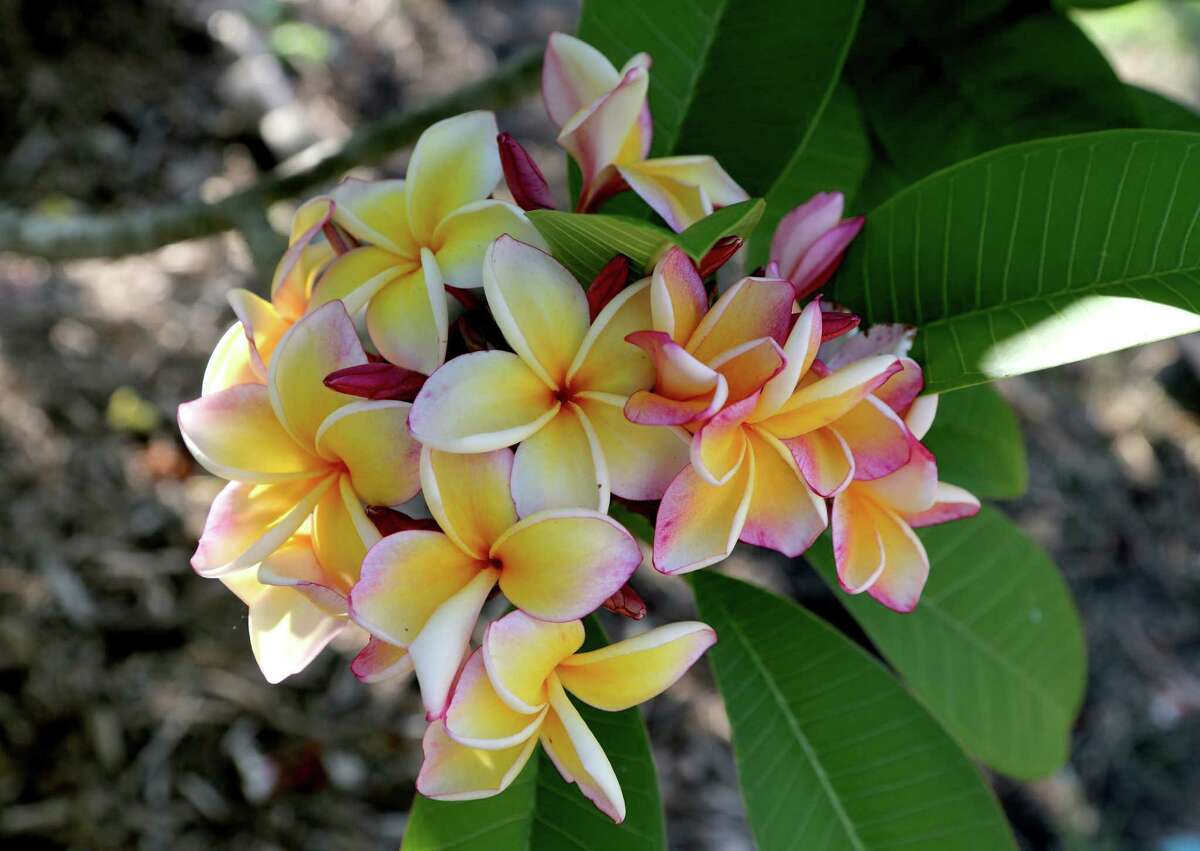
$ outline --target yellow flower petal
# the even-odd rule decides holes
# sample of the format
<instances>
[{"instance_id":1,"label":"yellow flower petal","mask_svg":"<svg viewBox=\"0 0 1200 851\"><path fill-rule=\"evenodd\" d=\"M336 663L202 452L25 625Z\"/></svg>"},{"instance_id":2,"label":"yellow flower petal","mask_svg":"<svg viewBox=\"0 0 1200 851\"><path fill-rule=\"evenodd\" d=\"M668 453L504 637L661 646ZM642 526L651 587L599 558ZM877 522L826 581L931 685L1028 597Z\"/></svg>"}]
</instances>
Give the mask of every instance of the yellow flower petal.
<instances>
[{"instance_id":1,"label":"yellow flower petal","mask_svg":"<svg viewBox=\"0 0 1200 851\"><path fill-rule=\"evenodd\" d=\"M571 656L558 667L557 674L564 688L588 704L607 711L620 711L642 703L660 694L677 681L716 640L716 634L711 627L699 622L682 622L664 626L600 649Z\"/></svg>"},{"instance_id":2,"label":"yellow flower petal","mask_svg":"<svg viewBox=\"0 0 1200 851\"><path fill-rule=\"evenodd\" d=\"M538 231L518 207L505 201L486 199L467 204L446 216L438 225L434 233L431 245L446 281L454 286L471 288L483 286L482 266L487 247L503 233L543 250L549 249Z\"/></svg>"},{"instance_id":3,"label":"yellow flower petal","mask_svg":"<svg viewBox=\"0 0 1200 851\"><path fill-rule=\"evenodd\" d=\"M407 170L407 205L412 232L418 244L431 247L437 226L452 212L472 202L484 199L494 190L503 176L496 141L498 130L494 114L475 110L434 123L422 133L415 146Z\"/></svg>"},{"instance_id":4,"label":"yellow flower petal","mask_svg":"<svg viewBox=\"0 0 1200 851\"><path fill-rule=\"evenodd\" d=\"M337 476L330 475L322 478L261 485L231 482L220 492L210 508L204 529L191 562L193 569L203 577L217 576L257 564L291 537L309 517L326 491L334 485Z\"/></svg>"},{"instance_id":5,"label":"yellow flower petal","mask_svg":"<svg viewBox=\"0 0 1200 851\"><path fill-rule=\"evenodd\" d=\"M378 247L369 245L353 249L337 257L328 264L317 279L307 309L311 312L332 301L342 300L349 315L355 316L383 287L419 268L418 261L404 258Z\"/></svg>"},{"instance_id":6,"label":"yellow flower petal","mask_svg":"<svg viewBox=\"0 0 1200 851\"><path fill-rule=\"evenodd\" d=\"M449 737L441 720L430 723L423 740L424 760L416 782L418 793L436 800L456 801L471 800L489 797L503 792L522 771L539 740L533 735L523 743L504 750L484 750L461 745Z\"/></svg>"},{"instance_id":7,"label":"yellow flower petal","mask_svg":"<svg viewBox=\"0 0 1200 851\"><path fill-rule=\"evenodd\" d=\"M330 221L333 210L332 198L318 197L305 202L298 208L292 218L288 248L275 268L270 289L272 303L281 316L292 322L304 314L307 303L311 277L318 268L334 256L333 250L322 238L323 227Z\"/></svg>"},{"instance_id":8,"label":"yellow flower petal","mask_svg":"<svg viewBox=\"0 0 1200 851\"><path fill-rule=\"evenodd\" d=\"M208 395L239 384L248 383L262 383L262 379L252 366L249 345L240 321L235 321L221 337L208 360L202 382L202 395Z\"/></svg>"},{"instance_id":9,"label":"yellow flower petal","mask_svg":"<svg viewBox=\"0 0 1200 851\"><path fill-rule=\"evenodd\" d=\"M441 271L433 254L427 248L421 248L421 267L385 285L371 301L367 310L367 328L372 341L383 356L396 365L429 375L445 361L449 325L448 312Z\"/></svg>"},{"instance_id":10,"label":"yellow flower petal","mask_svg":"<svg viewBox=\"0 0 1200 851\"><path fill-rule=\"evenodd\" d=\"M711 156L677 156L626 163L618 169L631 188L677 232L681 231L712 213L715 207L725 206L748 199L748 195Z\"/></svg>"},{"instance_id":11,"label":"yellow flower petal","mask_svg":"<svg viewBox=\"0 0 1200 851\"><path fill-rule=\"evenodd\" d=\"M877 581L883 572L885 564L885 557L878 529L878 510L870 499L863 496L858 486L852 485L835 498L833 505L833 544L839 581L844 590L854 595L867 590Z\"/></svg>"},{"instance_id":12,"label":"yellow flower petal","mask_svg":"<svg viewBox=\"0 0 1200 851\"><path fill-rule=\"evenodd\" d=\"M311 478L326 471L328 464L296 443L280 423L271 404L267 387L259 384L239 384L178 406L178 418L180 431L188 448L199 463L213 474L232 481L267 483Z\"/></svg>"},{"instance_id":13,"label":"yellow flower petal","mask_svg":"<svg viewBox=\"0 0 1200 851\"><path fill-rule=\"evenodd\" d=\"M908 524L893 512L884 509L879 516L878 532L884 555L884 570L875 583L869 588L868 593L877 600L893 610L904 613L913 611L918 603L929 573L930 565L924 546Z\"/></svg>"},{"instance_id":14,"label":"yellow flower petal","mask_svg":"<svg viewBox=\"0 0 1200 851\"><path fill-rule=\"evenodd\" d=\"M368 550L380 540L380 534L365 513L346 475L342 474L338 479L337 487L331 488L316 506L313 516L312 533L313 547L317 558L327 574L337 579L336 589L345 596L359 578L363 561Z\"/></svg>"},{"instance_id":15,"label":"yellow flower petal","mask_svg":"<svg viewBox=\"0 0 1200 851\"><path fill-rule=\"evenodd\" d=\"M541 621L520 611L513 611L490 624L485 633L481 649L489 680L499 699L513 711L528 716L539 711L547 701L546 681L562 661L576 652L584 641L585 633L582 623L578 620L556 623Z\"/></svg>"},{"instance_id":16,"label":"yellow flower petal","mask_svg":"<svg viewBox=\"0 0 1200 851\"><path fill-rule=\"evenodd\" d=\"M545 252L507 236L501 236L488 248L483 267L484 290L496 323L513 349L550 388L564 387L566 375L588 332L588 307L583 289L565 268Z\"/></svg>"},{"instance_id":17,"label":"yellow flower petal","mask_svg":"<svg viewBox=\"0 0 1200 851\"><path fill-rule=\"evenodd\" d=\"M720 355L752 340L769 337L781 343L787 338L794 295L791 285L784 281L769 279L746 278L727 290L705 315L687 342L686 350L701 361L709 364Z\"/></svg>"},{"instance_id":18,"label":"yellow flower petal","mask_svg":"<svg viewBox=\"0 0 1200 851\"><path fill-rule=\"evenodd\" d=\"M694 435L691 445L691 460L694 469L709 485L722 486L737 474L748 451L744 421L757 403L757 396L753 395L726 408L711 419Z\"/></svg>"},{"instance_id":19,"label":"yellow flower petal","mask_svg":"<svg viewBox=\"0 0 1200 851\"><path fill-rule=\"evenodd\" d=\"M855 470L853 456L845 440L833 428L821 428L803 435L783 441L790 451L806 482L820 496L831 497L845 489L854 477Z\"/></svg>"},{"instance_id":20,"label":"yellow flower petal","mask_svg":"<svg viewBox=\"0 0 1200 851\"><path fill-rule=\"evenodd\" d=\"M750 451L754 457L754 480L750 505L740 539L747 543L770 548L790 557L795 557L807 550L828 525L826 502L809 488L788 449L771 435L752 429L748 429Z\"/></svg>"},{"instance_id":21,"label":"yellow flower petal","mask_svg":"<svg viewBox=\"0 0 1200 851\"><path fill-rule=\"evenodd\" d=\"M616 823L624 821L626 808L619 782L608 759L599 743L563 690L557 679L552 677L550 684L550 697L551 709L542 725L541 742L565 781L577 783L581 792Z\"/></svg>"},{"instance_id":22,"label":"yellow flower petal","mask_svg":"<svg viewBox=\"0 0 1200 851\"><path fill-rule=\"evenodd\" d=\"M743 344L722 353L712 360L711 366L726 378L729 401L736 402L762 390L767 381L779 374L785 363L785 356L782 348L771 337L763 337Z\"/></svg>"},{"instance_id":23,"label":"yellow flower petal","mask_svg":"<svg viewBox=\"0 0 1200 851\"><path fill-rule=\"evenodd\" d=\"M318 430L315 443L316 449L323 457L341 462L348 472L356 495L369 505L386 506L399 505L414 497L420 491L419 470L420 445L409 433L407 423L411 403L389 400L363 400L348 404L329 415Z\"/></svg>"},{"instance_id":24,"label":"yellow flower petal","mask_svg":"<svg viewBox=\"0 0 1200 851\"><path fill-rule=\"evenodd\" d=\"M421 454L420 471L423 495L438 525L457 546L477 559L487 560L492 545L518 518L510 487L514 453L507 448L479 454L448 453L425 446Z\"/></svg>"},{"instance_id":25,"label":"yellow flower petal","mask_svg":"<svg viewBox=\"0 0 1200 851\"><path fill-rule=\"evenodd\" d=\"M517 446L512 473L511 486L518 513L524 517L546 509L579 507L607 512L609 501L608 473L599 443L591 424L577 405L568 402L549 423Z\"/></svg>"},{"instance_id":26,"label":"yellow flower petal","mask_svg":"<svg viewBox=\"0 0 1200 851\"><path fill-rule=\"evenodd\" d=\"M723 486L714 486L703 480L690 464L673 480L660 505L655 531L653 562L656 569L666 574L677 574L702 568L722 560L731 553L744 526L753 491L754 455L748 452L736 475Z\"/></svg>"},{"instance_id":27,"label":"yellow flower petal","mask_svg":"<svg viewBox=\"0 0 1200 851\"><path fill-rule=\"evenodd\" d=\"M757 408L750 421L757 422L774 414L795 391L801 378L807 374L814 361L822 339L822 321L820 303L814 299L800 314L783 347L785 362L783 369L766 383Z\"/></svg>"},{"instance_id":28,"label":"yellow flower petal","mask_svg":"<svg viewBox=\"0 0 1200 851\"><path fill-rule=\"evenodd\" d=\"M407 649L389 644L373 636L352 662L351 670L360 681L369 684L407 675L413 673L413 665Z\"/></svg>"},{"instance_id":29,"label":"yellow flower petal","mask_svg":"<svg viewBox=\"0 0 1200 851\"><path fill-rule=\"evenodd\" d=\"M546 707L533 714L524 714L515 711L500 699L489 679L484 662L482 650L476 650L469 658L458 678L445 718L447 732L455 741L467 746L493 750L509 748L520 744L536 734L546 711Z\"/></svg>"},{"instance_id":30,"label":"yellow flower petal","mask_svg":"<svg viewBox=\"0 0 1200 851\"><path fill-rule=\"evenodd\" d=\"M708 308L708 298L703 282L693 261L677 246L673 246L656 265L652 277L651 292L653 323L653 329L667 334L678 344L685 345L695 330Z\"/></svg>"},{"instance_id":31,"label":"yellow flower petal","mask_svg":"<svg viewBox=\"0 0 1200 851\"><path fill-rule=\"evenodd\" d=\"M578 38L556 31L548 39L542 73L542 91L548 114L555 124L561 127L577 112L616 86L621 79L617 69L600 51Z\"/></svg>"},{"instance_id":32,"label":"yellow flower petal","mask_svg":"<svg viewBox=\"0 0 1200 851\"><path fill-rule=\"evenodd\" d=\"M404 180L365 181L349 178L340 182L330 195L335 204L333 220L359 241L371 244L415 263L419 252L419 243L413 239L408 219L407 193Z\"/></svg>"},{"instance_id":33,"label":"yellow flower petal","mask_svg":"<svg viewBox=\"0 0 1200 851\"><path fill-rule=\"evenodd\" d=\"M317 430L331 412L353 400L352 398L329 389L322 383L328 374L342 368L366 363L367 359L350 318L341 303L330 303L308 315L292 326L277 346L270 364L269 386L271 403L280 422L300 445L306 448L313 447Z\"/></svg>"},{"instance_id":34,"label":"yellow flower petal","mask_svg":"<svg viewBox=\"0 0 1200 851\"><path fill-rule=\"evenodd\" d=\"M607 304L589 328L565 380L573 393L589 391L625 395L654 386L655 370L651 359L642 349L626 340L627 335L650 327L650 292L648 279L628 287Z\"/></svg>"},{"instance_id":35,"label":"yellow flower petal","mask_svg":"<svg viewBox=\"0 0 1200 851\"><path fill-rule=\"evenodd\" d=\"M257 575L258 581L266 585L291 588L305 595L311 602L329 616L343 617L347 614L346 595L350 586L339 576L326 570L315 554L312 539L308 535L294 534L285 544L265 558L258 567ZM336 491L332 489L326 493L326 498Z\"/></svg>"},{"instance_id":36,"label":"yellow flower petal","mask_svg":"<svg viewBox=\"0 0 1200 851\"><path fill-rule=\"evenodd\" d=\"M640 157L640 137L635 137L645 107L650 76L644 67L634 67L626 71L617 85L596 100L580 109L562 126L557 141L577 161L583 176L581 195L585 205L603 183L602 177L609 173L609 167L622 161L623 157Z\"/></svg>"},{"instance_id":37,"label":"yellow flower petal","mask_svg":"<svg viewBox=\"0 0 1200 851\"><path fill-rule=\"evenodd\" d=\"M540 619L560 622L585 616L594 610L626 583L642 560L641 552L635 540L620 524L605 515L582 509L559 509L531 514L509 529L492 547L492 557L501 563L500 587L515 606Z\"/></svg>"},{"instance_id":38,"label":"yellow flower petal","mask_svg":"<svg viewBox=\"0 0 1200 851\"><path fill-rule=\"evenodd\" d=\"M653 500L660 499L673 478L689 463L690 435L679 427L641 425L629 421L624 412L626 397L609 394L588 392L576 396L576 402L591 423L607 468L610 488L613 493L630 500Z\"/></svg>"},{"instance_id":39,"label":"yellow flower petal","mask_svg":"<svg viewBox=\"0 0 1200 851\"><path fill-rule=\"evenodd\" d=\"M292 321L281 316L273 304L247 290L236 288L227 293L228 301L241 322L247 338L252 367L262 382L267 378L266 366L269 362L275 348L283 336L292 325Z\"/></svg>"},{"instance_id":40,"label":"yellow flower petal","mask_svg":"<svg viewBox=\"0 0 1200 851\"><path fill-rule=\"evenodd\" d=\"M440 606L469 584L487 564L467 555L442 533L417 530L387 536L373 546L363 562L360 578L351 591L350 602L352 618L370 633L394 645L408 648L430 617Z\"/></svg>"},{"instance_id":41,"label":"yellow flower petal","mask_svg":"<svg viewBox=\"0 0 1200 851\"><path fill-rule=\"evenodd\" d=\"M413 435L423 444L449 452L474 453L499 449L529 438L557 414L560 404L553 393L516 354L499 351L468 353L454 358L431 376L414 401L408 424Z\"/></svg>"},{"instance_id":42,"label":"yellow flower petal","mask_svg":"<svg viewBox=\"0 0 1200 851\"><path fill-rule=\"evenodd\" d=\"M868 358L854 362L826 377L803 386L781 405L776 414L762 421L763 427L781 439L785 439L805 434L830 424L850 411L899 366L899 361L893 356L885 355Z\"/></svg>"}]
</instances>

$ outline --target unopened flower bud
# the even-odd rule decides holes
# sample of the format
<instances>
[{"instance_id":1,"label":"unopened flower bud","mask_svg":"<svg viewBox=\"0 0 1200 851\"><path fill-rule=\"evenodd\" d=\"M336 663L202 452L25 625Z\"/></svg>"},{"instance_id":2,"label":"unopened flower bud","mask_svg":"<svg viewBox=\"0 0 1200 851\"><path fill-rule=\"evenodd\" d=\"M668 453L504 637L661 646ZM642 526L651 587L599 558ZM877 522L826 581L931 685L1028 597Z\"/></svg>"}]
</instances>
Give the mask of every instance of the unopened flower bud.
<instances>
[{"instance_id":1,"label":"unopened flower bud","mask_svg":"<svg viewBox=\"0 0 1200 851\"><path fill-rule=\"evenodd\" d=\"M714 245L704 256L698 265L699 274L702 278L706 278L715 273L739 251L744 244L744 240L737 236L727 236L717 241Z\"/></svg>"},{"instance_id":2,"label":"unopened flower bud","mask_svg":"<svg viewBox=\"0 0 1200 851\"><path fill-rule=\"evenodd\" d=\"M496 137L505 181L514 200L523 210L552 209L556 207L548 182L532 157L510 134L503 132Z\"/></svg>"},{"instance_id":3,"label":"unopened flower bud","mask_svg":"<svg viewBox=\"0 0 1200 851\"><path fill-rule=\"evenodd\" d=\"M634 620L641 620L647 614L647 607L644 601L631 585L626 584L607 600L603 604L604 608L615 613Z\"/></svg>"},{"instance_id":4,"label":"unopened flower bud","mask_svg":"<svg viewBox=\"0 0 1200 851\"><path fill-rule=\"evenodd\" d=\"M324 385L338 392L374 400L389 400L412 401L427 379L426 375L385 362L371 362L334 371L324 378Z\"/></svg>"},{"instance_id":5,"label":"unopened flower bud","mask_svg":"<svg viewBox=\"0 0 1200 851\"><path fill-rule=\"evenodd\" d=\"M590 318L593 322L606 305L619 293L624 289L628 282L629 276L629 261L624 255L615 255L601 270L588 288L586 295L589 307Z\"/></svg>"}]
</instances>

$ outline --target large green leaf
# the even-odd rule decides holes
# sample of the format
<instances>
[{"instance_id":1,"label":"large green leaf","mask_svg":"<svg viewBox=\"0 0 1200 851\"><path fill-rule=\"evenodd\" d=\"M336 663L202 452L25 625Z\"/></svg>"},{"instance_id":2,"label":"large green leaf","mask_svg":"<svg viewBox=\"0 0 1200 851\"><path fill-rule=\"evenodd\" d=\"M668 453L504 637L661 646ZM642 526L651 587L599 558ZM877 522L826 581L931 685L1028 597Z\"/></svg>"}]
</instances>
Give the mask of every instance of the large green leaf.
<instances>
[{"instance_id":1,"label":"large green leaf","mask_svg":"<svg viewBox=\"0 0 1200 851\"><path fill-rule=\"evenodd\" d=\"M835 90L815 129L805 144L796 147L792 157L773 183L765 196L767 206L762 219L750 242L748 266L753 268L766 262L771 238L779 221L788 212L818 192L839 190L851 201L867 171L870 161L870 147L854 93L847 85L841 84Z\"/></svg>"},{"instance_id":2,"label":"large green leaf","mask_svg":"<svg viewBox=\"0 0 1200 851\"><path fill-rule=\"evenodd\" d=\"M868 3L847 69L873 134L896 173L909 183L945 166L1003 145L1044 137L1135 126L1139 123L1125 88L1097 48L1070 20L1056 11L994 0L969 4L956 0L878 0Z\"/></svg>"},{"instance_id":3,"label":"large green leaf","mask_svg":"<svg viewBox=\"0 0 1200 851\"><path fill-rule=\"evenodd\" d=\"M693 585L701 617L715 628L720 638L709 654L732 727L739 778L756 842L761 851L801 848L855 851L902 847L911 851L987 851L1016 848L996 801L978 773L950 737L883 667L836 631L790 601L709 570L694 575Z\"/></svg>"},{"instance_id":4,"label":"large green leaf","mask_svg":"<svg viewBox=\"0 0 1200 851\"><path fill-rule=\"evenodd\" d=\"M1200 131L1200 115L1191 107L1159 93L1132 85L1127 85L1127 92L1137 111L1141 125L1148 128L1178 130L1192 132Z\"/></svg>"},{"instance_id":5,"label":"large green leaf","mask_svg":"<svg viewBox=\"0 0 1200 851\"><path fill-rule=\"evenodd\" d=\"M919 325L914 357L925 366L928 390L938 392L1045 368L1200 329L1200 153L1200 134L1129 129L1042 140L1003 148L936 173L901 192L869 214L866 230L851 246L830 297L861 312L868 322L897 321Z\"/></svg>"},{"instance_id":6,"label":"large green leaf","mask_svg":"<svg viewBox=\"0 0 1200 851\"><path fill-rule=\"evenodd\" d=\"M940 479L965 488L977 496L992 499L1012 499L1024 493L1029 481L1024 443L1016 417L1006 400L990 385L978 385L940 395L935 423L922 442L936 455Z\"/></svg>"},{"instance_id":7,"label":"large green leaf","mask_svg":"<svg viewBox=\"0 0 1200 851\"><path fill-rule=\"evenodd\" d=\"M441 802L418 796L414 802L401 851L546 851L563 848L578 848L593 851L656 851L666 848L664 819L655 768L644 724L637 708L614 713L600 711L577 701L577 708L604 748L618 776L627 804L627 818L617 826L590 803L574 785L567 785L541 747L510 787L500 795L475 801ZM587 619L586 650L605 645L604 631L593 616Z\"/></svg>"},{"instance_id":8,"label":"large green leaf","mask_svg":"<svg viewBox=\"0 0 1200 851\"><path fill-rule=\"evenodd\" d=\"M1069 592L1049 557L1000 512L985 506L978 517L920 531L931 563L931 574L915 612L896 614L866 595L850 596L838 589L832 551L824 538L806 554L888 661L904 676L913 692L971 753L999 771L1021 778L1044 776L1059 768L1067 758L1071 731L1083 695L1086 667L1082 629Z\"/></svg>"},{"instance_id":9,"label":"large green leaf","mask_svg":"<svg viewBox=\"0 0 1200 851\"><path fill-rule=\"evenodd\" d=\"M700 260L721 239L729 235L747 236L754 232L763 214L765 204L762 199L751 199L721 209L690 226L674 239L692 259Z\"/></svg>"},{"instance_id":10,"label":"large green leaf","mask_svg":"<svg viewBox=\"0 0 1200 851\"><path fill-rule=\"evenodd\" d=\"M584 286L591 282L606 263L619 253L627 256L633 261L636 275L647 269L658 255L675 238L671 232L647 222L620 216L601 214L580 214L538 209L527 214L548 244L554 257L566 266Z\"/></svg>"},{"instance_id":11,"label":"large green leaf","mask_svg":"<svg viewBox=\"0 0 1200 851\"><path fill-rule=\"evenodd\" d=\"M694 0L682 8L676 4L641 0L587 0L581 14L578 36L604 52L618 67L637 51L649 52L654 61L650 77L650 105L654 126L652 156L692 153L713 155L752 194L763 194L816 123L839 76L857 22L862 0L831 3L814 0L786 3L775 0Z\"/></svg>"}]
</instances>

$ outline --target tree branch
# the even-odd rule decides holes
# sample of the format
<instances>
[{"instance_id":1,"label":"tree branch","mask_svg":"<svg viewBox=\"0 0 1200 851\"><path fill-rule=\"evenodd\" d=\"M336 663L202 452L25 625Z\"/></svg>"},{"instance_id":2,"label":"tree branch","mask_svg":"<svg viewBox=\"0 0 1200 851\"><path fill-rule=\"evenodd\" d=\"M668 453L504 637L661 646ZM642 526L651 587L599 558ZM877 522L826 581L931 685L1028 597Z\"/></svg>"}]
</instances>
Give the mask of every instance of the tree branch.
<instances>
[{"instance_id":1,"label":"tree branch","mask_svg":"<svg viewBox=\"0 0 1200 851\"><path fill-rule=\"evenodd\" d=\"M355 166L379 162L396 150L413 143L427 125L446 117L476 108L502 108L517 101L536 85L541 65L541 51L530 51L505 62L490 76L416 110L391 113L355 132L340 150L308 168L289 175L270 173L249 187L216 202L182 201L130 212L59 217L33 214L0 206L0 250L54 259L109 257L146 252L175 242L209 236L238 227L249 213L265 210L268 205L300 194L318 185L332 182Z\"/></svg>"}]
</instances>

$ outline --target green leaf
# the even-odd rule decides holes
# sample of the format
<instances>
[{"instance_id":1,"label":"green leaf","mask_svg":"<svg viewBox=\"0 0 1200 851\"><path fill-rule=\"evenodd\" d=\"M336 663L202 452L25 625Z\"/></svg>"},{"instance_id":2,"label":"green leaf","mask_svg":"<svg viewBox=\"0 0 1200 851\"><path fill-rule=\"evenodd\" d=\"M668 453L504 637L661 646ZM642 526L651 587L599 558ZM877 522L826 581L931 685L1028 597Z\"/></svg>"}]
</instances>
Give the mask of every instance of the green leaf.
<instances>
[{"instance_id":1,"label":"green leaf","mask_svg":"<svg viewBox=\"0 0 1200 851\"><path fill-rule=\"evenodd\" d=\"M839 633L793 603L755 587L708 570L695 574L692 581L701 617L716 629L719 639L709 654L731 723L738 773L756 843L761 850L815 848L857 851L902 847L911 851L987 851L1016 848L997 803L980 776L955 743L883 667Z\"/></svg>"},{"instance_id":2,"label":"green leaf","mask_svg":"<svg viewBox=\"0 0 1200 851\"><path fill-rule=\"evenodd\" d=\"M605 750L618 776L628 806L625 823L616 825L590 803L574 785L565 782L541 747L510 787L498 796L473 801L443 802L416 796L401 851L529 851L575 847L592 851L653 851L666 848L664 819L655 768L644 724L637 708L615 713L601 711L576 701L577 708ZM587 635L583 650L594 649L608 643L595 616L586 619Z\"/></svg>"},{"instance_id":3,"label":"green leaf","mask_svg":"<svg viewBox=\"0 0 1200 851\"><path fill-rule=\"evenodd\" d=\"M1191 107L1159 93L1132 85L1127 85L1127 92L1132 101L1140 119L1142 126L1152 128L1195 132L1200 131L1200 115Z\"/></svg>"},{"instance_id":4,"label":"green leaf","mask_svg":"<svg viewBox=\"0 0 1200 851\"><path fill-rule=\"evenodd\" d=\"M1068 18L1051 9L1022 11L1005 2L963 4L958 0L878 0L867 5L847 70L873 134L894 169L907 184L943 167L1000 146L1043 137L1136 126L1139 120L1124 88L1099 50Z\"/></svg>"},{"instance_id":5,"label":"green leaf","mask_svg":"<svg viewBox=\"0 0 1200 851\"><path fill-rule=\"evenodd\" d=\"M617 501L612 501L609 507L609 515L620 523L636 538L649 544L653 544L654 534L654 523L644 515L631 510Z\"/></svg>"},{"instance_id":6,"label":"green leaf","mask_svg":"<svg viewBox=\"0 0 1200 851\"><path fill-rule=\"evenodd\" d=\"M862 0L832 3L808 0L786 4L773 0L695 0L683 8L671 3L648 3L643 0L589 0L583 4L578 34L620 67L635 52L646 51L653 57L649 96L654 128L652 156L692 153L713 155L752 196L764 194L816 123L839 76L857 22Z\"/></svg>"},{"instance_id":7,"label":"green leaf","mask_svg":"<svg viewBox=\"0 0 1200 851\"><path fill-rule=\"evenodd\" d=\"M826 538L805 553L887 660L902 674L915 695L972 754L999 771L1020 778L1042 777L1061 767L1068 755L1071 728L1079 709L1085 685L1086 663L1081 626L1068 589L1048 556L1001 513L986 506L977 517L919 531L931 563L930 576L917 609L909 614L896 614L866 595L849 596L838 588L832 552Z\"/></svg>"},{"instance_id":8,"label":"green leaf","mask_svg":"<svg viewBox=\"0 0 1200 851\"><path fill-rule=\"evenodd\" d=\"M926 369L926 390L938 392L1041 369L1200 329L1200 153L1200 134L1127 129L1043 140L1006 147L944 170L909 187L870 213L864 233L852 244L829 297L861 312L867 322L900 321L920 327L913 355Z\"/></svg>"},{"instance_id":9,"label":"green leaf","mask_svg":"<svg viewBox=\"0 0 1200 851\"><path fill-rule=\"evenodd\" d=\"M717 210L712 214L690 226L677 236L675 241L689 256L698 261L713 247L718 240L731 235L746 237L753 233L765 210L765 202L761 199L751 199Z\"/></svg>"},{"instance_id":10,"label":"green leaf","mask_svg":"<svg viewBox=\"0 0 1200 851\"><path fill-rule=\"evenodd\" d=\"M965 488L978 497L993 499L1010 499L1022 496L1028 485L1028 473L1024 443L1018 422L1008 402L990 385L979 385L940 395L938 409L932 428L922 441L936 457L940 479Z\"/></svg>"},{"instance_id":11,"label":"green leaf","mask_svg":"<svg viewBox=\"0 0 1200 851\"><path fill-rule=\"evenodd\" d=\"M588 285L607 262L620 252L634 261L634 274L640 274L648 269L658 255L673 240L673 234L662 228L645 222L618 216L599 214L580 214L536 209L527 214L549 245L553 256L565 265L582 284Z\"/></svg>"},{"instance_id":12,"label":"green leaf","mask_svg":"<svg viewBox=\"0 0 1200 851\"><path fill-rule=\"evenodd\" d=\"M854 92L842 83L836 88L807 143L796 147L790 160L777 177L765 196L766 208L762 220L750 241L748 268L754 268L766 262L771 238L778 223L786 214L818 192L841 191L850 202L854 197L870 165L870 148Z\"/></svg>"}]
</instances>

